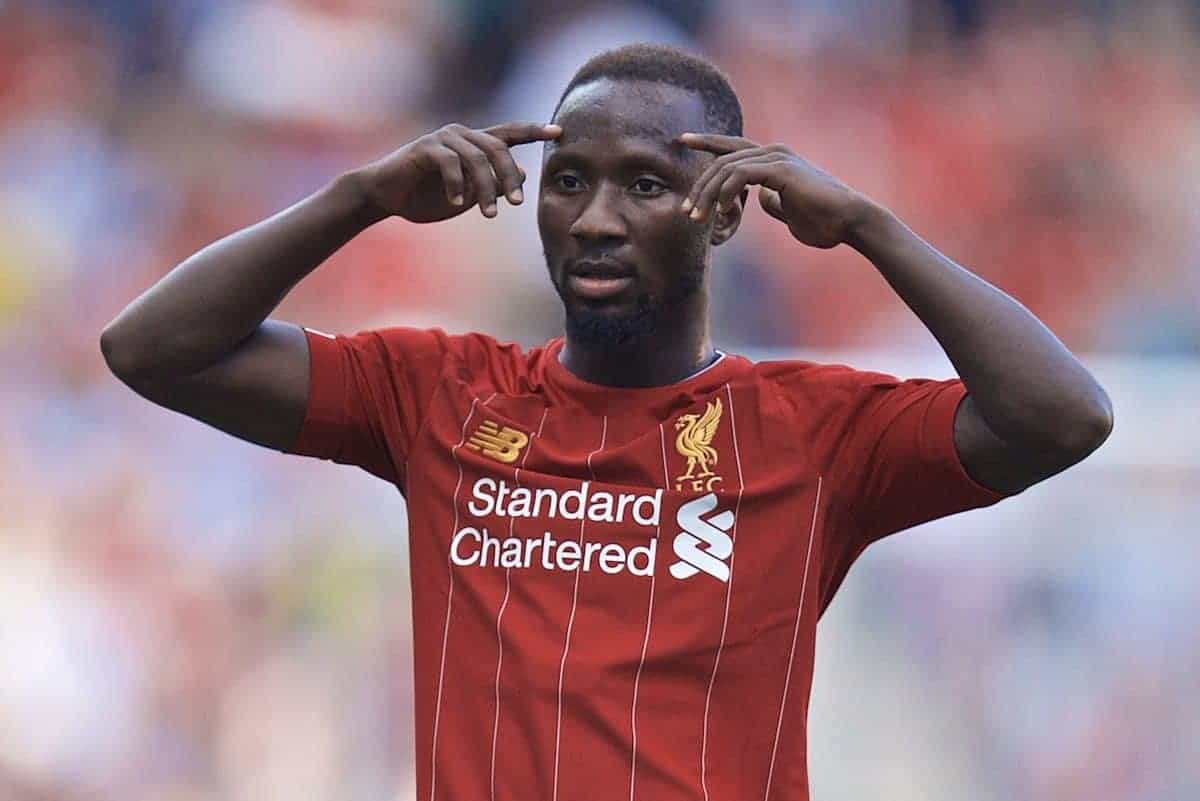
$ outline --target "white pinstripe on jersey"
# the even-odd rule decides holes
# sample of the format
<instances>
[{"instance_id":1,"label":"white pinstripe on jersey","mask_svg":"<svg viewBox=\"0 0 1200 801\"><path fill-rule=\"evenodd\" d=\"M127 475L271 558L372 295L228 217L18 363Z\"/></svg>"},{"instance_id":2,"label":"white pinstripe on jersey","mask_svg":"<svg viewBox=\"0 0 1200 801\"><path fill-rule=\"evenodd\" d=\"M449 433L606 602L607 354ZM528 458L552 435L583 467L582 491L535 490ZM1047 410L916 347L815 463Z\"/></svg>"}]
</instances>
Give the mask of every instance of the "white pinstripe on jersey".
<instances>
[{"instance_id":1,"label":"white pinstripe on jersey","mask_svg":"<svg viewBox=\"0 0 1200 801\"><path fill-rule=\"evenodd\" d=\"M734 566L737 552L736 547L730 555L729 579L726 585L726 596L720 640L705 700L701 755L701 784L705 801L708 801L707 774L707 746L709 713L712 693L726 636L734 576ZM731 540L736 543L737 528L744 483L736 426L736 417L731 390L727 382L724 387L729 403L729 417L739 484L737 497L735 502L734 521L731 533Z\"/></svg>"},{"instance_id":2,"label":"white pinstripe on jersey","mask_svg":"<svg viewBox=\"0 0 1200 801\"><path fill-rule=\"evenodd\" d=\"M818 476L817 488L814 502L812 522L810 529L810 538L807 551L800 595L797 611L792 643L781 701L777 725L764 796L764 801L769 798L774 765L780 736L794 656L804 604L807 580L819 509L823 477Z\"/></svg>"},{"instance_id":3,"label":"white pinstripe on jersey","mask_svg":"<svg viewBox=\"0 0 1200 801\"><path fill-rule=\"evenodd\" d=\"M562 707L562 692L566 660L570 644L571 634L577 604L580 573L581 566L577 565L576 569L572 605L568 622L560 668L558 687L558 705L555 740L555 752L553 782L553 801L558 801L558 777L561 731ZM592 457L604 448L607 433L608 417L604 416L601 441L597 449L588 454L586 461L590 476L593 482L595 477L592 467ZM581 519L579 539L580 548L582 551L586 515Z\"/></svg>"},{"instance_id":4,"label":"white pinstripe on jersey","mask_svg":"<svg viewBox=\"0 0 1200 801\"><path fill-rule=\"evenodd\" d=\"M445 661L452 608L454 584L451 554L448 548L447 567L449 579L449 588L439 671L435 717L431 751L432 770L430 792L430 801L434 801L437 772L436 768L437 750ZM463 470L457 454L466 441L466 431L478 403L478 398L473 398L470 409L463 423L460 442L450 452L457 466L458 476L452 503L454 510L454 522L451 532L451 537L458 528L458 495L463 479Z\"/></svg>"},{"instance_id":5,"label":"white pinstripe on jersey","mask_svg":"<svg viewBox=\"0 0 1200 801\"><path fill-rule=\"evenodd\" d=\"M503 643L501 627L502 619L509 599L511 568L505 568L505 593L497 615L496 625L498 652L495 686L495 712L493 736L491 752L491 800L495 801L495 774L497 745L500 717L500 680L503 661ZM523 454L521 465L515 469L514 480L516 487L520 487L519 474L543 429L548 412L548 406L544 411L537 431ZM509 537L512 538L515 518L510 517L509 528Z\"/></svg>"}]
</instances>

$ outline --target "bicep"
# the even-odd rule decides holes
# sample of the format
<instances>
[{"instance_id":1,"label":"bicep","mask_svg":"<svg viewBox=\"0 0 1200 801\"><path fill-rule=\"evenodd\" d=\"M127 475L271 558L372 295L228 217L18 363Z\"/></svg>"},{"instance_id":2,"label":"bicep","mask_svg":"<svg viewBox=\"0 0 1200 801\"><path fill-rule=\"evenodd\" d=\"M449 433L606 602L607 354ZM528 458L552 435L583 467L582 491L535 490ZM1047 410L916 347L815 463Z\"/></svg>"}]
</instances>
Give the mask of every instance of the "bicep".
<instances>
[{"instance_id":1,"label":"bicep","mask_svg":"<svg viewBox=\"0 0 1200 801\"><path fill-rule=\"evenodd\" d=\"M309 389L309 359L307 339L302 327L281 321L265 320L255 332L216 364L186 377L130 383L131 388L154 403L187 415L244 440L278 450L286 450L294 443L304 419Z\"/></svg>"},{"instance_id":2,"label":"bicep","mask_svg":"<svg viewBox=\"0 0 1200 801\"><path fill-rule=\"evenodd\" d=\"M1079 460L1055 451L1036 451L1012 446L996 435L980 414L972 396L968 393L959 406L954 423L954 443L964 470L977 482L995 491L1007 494L1014 494L1066 469Z\"/></svg>"}]
</instances>

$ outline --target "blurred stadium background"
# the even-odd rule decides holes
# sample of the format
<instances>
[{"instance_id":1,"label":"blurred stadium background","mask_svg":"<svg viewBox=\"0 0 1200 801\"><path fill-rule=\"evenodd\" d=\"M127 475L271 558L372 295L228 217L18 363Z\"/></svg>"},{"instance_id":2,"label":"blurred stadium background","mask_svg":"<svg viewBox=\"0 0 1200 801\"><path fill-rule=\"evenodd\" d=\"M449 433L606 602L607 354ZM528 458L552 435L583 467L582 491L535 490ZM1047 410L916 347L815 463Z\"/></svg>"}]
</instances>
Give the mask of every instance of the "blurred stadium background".
<instances>
[{"instance_id":1,"label":"blurred stadium background","mask_svg":"<svg viewBox=\"0 0 1200 801\"><path fill-rule=\"evenodd\" d=\"M1200 376L1200 2L909 0L645 0L620 4L579 0L89 0L0 4L0 797L6 801L263 801L406 801L413 796L409 612L403 501L391 487L361 472L257 449L141 402L107 373L98 350L98 331L127 302L199 246L294 202L332 177L444 123L546 118L572 69L598 49L640 39L679 43L712 55L734 77L754 139L780 140L885 203L944 251L1022 300L1095 368L1116 402L1117 432L1091 461L998 507L948 519L878 544L860 561L822 624L810 735L814 799L1172 801L1200 798L1200 425L1194 407ZM354 242L290 296L277 316L339 332L398 323L484 331L532 345L558 332L559 307L545 280L531 205L426 228L388 221ZM936 345L867 264L847 250L807 252L756 208L715 269L715 332L721 345L755 355L813 355L908 375L950 372ZM534 182L539 150L525 147L521 157Z\"/></svg>"}]
</instances>

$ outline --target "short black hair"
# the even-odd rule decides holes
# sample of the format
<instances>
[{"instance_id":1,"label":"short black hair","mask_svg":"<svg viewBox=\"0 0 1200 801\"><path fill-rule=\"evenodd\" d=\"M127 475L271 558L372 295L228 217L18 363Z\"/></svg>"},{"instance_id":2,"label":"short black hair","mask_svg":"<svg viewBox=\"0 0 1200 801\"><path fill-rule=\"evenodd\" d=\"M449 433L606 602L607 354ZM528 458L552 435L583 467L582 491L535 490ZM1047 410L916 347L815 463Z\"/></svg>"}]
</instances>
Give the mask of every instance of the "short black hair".
<instances>
[{"instance_id":1,"label":"short black hair","mask_svg":"<svg viewBox=\"0 0 1200 801\"><path fill-rule=\"evenodd\" d=\"M743 132L743 120L740 102L727 76L716 66L705 58L674 47L658 44L638 43L603 52L591 58L574 74L561 95L551 118L555 117L564 99L575 87L601 79L656 82L699 93L705 107L705 120L712 133L741 136Z\"/></svg>"}]
</instances>

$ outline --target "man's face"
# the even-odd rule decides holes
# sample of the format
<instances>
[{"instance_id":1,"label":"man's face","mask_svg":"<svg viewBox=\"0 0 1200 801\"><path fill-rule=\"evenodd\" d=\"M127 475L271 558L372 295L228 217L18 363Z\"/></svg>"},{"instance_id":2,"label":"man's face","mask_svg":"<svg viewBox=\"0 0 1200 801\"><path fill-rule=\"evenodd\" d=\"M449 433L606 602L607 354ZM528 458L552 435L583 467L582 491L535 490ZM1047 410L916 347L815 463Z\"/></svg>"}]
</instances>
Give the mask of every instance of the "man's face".
<instances>
[{"instance_id":1,"label":"man's face","mask_svg":"<svg viewBox=\"0 0 1200 801\"><path fill-rule=\"evenodd\" d=\"M559 139L545 144L538 208L538 222L549 273L566 309L568 329L576 336L601 344L629 344L663 324L703 287L712 225L692 222L679 208L710 156L692 151L674 140L685 131L705 131L704 106L699 94L659 83L601 80L576 87L564 100L554 121L564 129Z\"/></svg>"}]
</instances>

